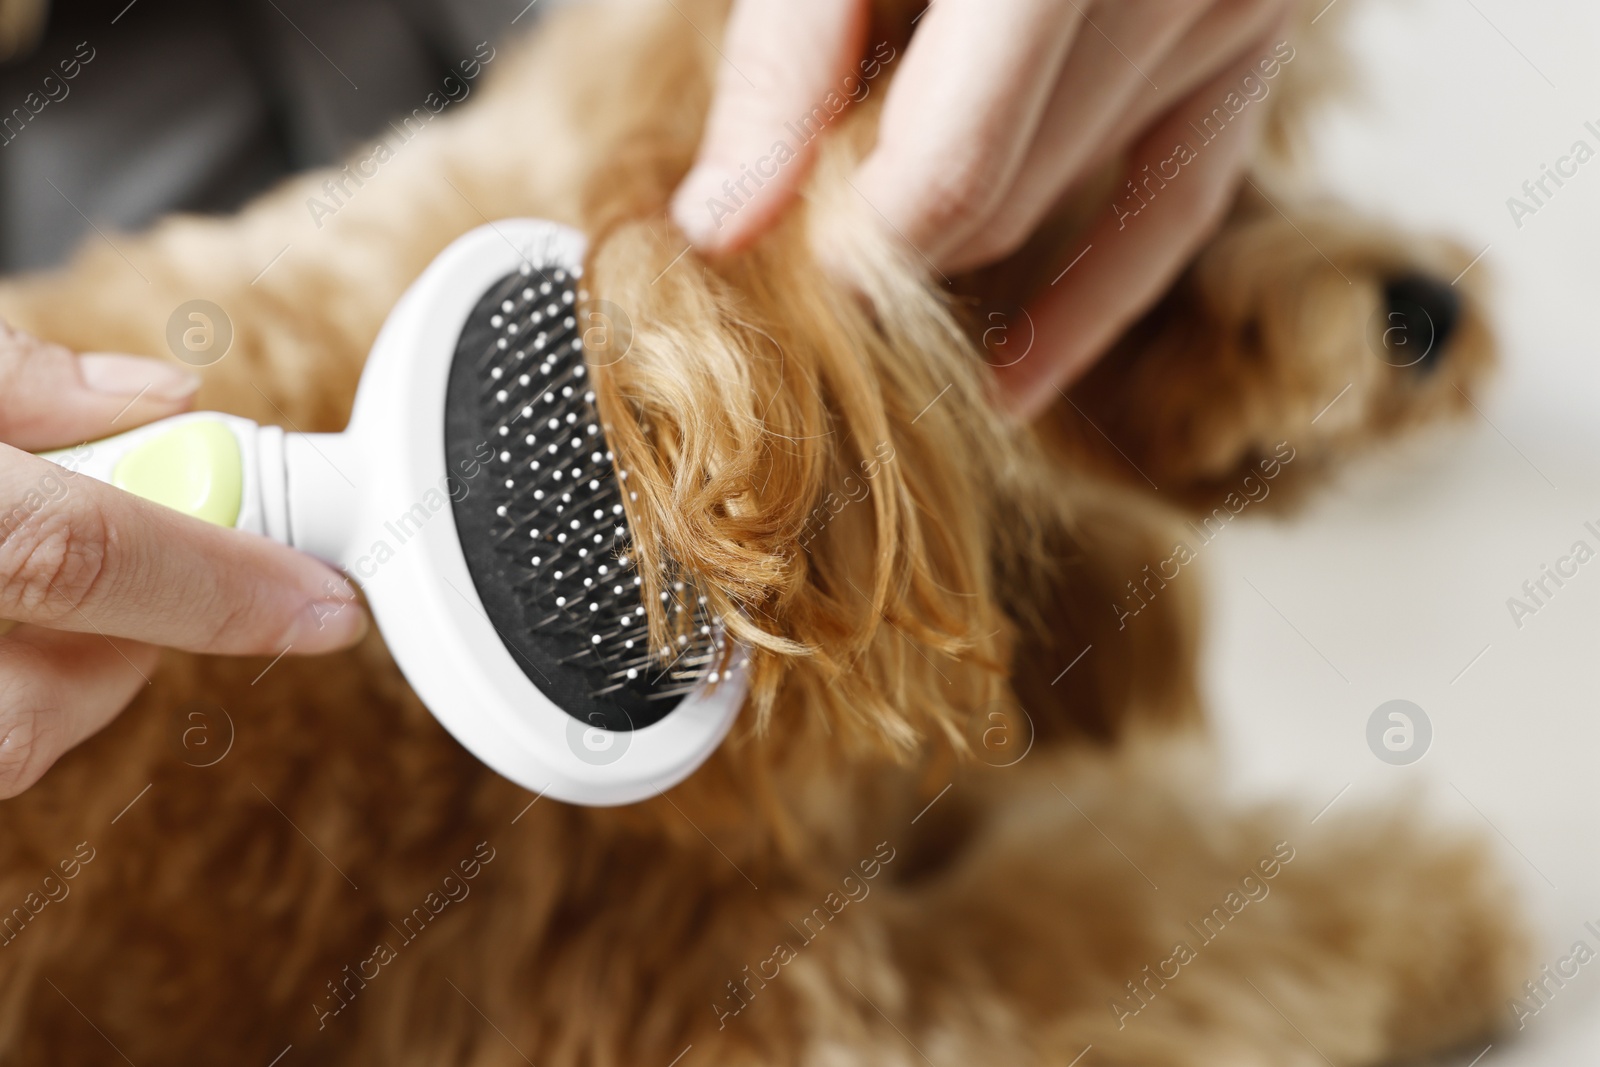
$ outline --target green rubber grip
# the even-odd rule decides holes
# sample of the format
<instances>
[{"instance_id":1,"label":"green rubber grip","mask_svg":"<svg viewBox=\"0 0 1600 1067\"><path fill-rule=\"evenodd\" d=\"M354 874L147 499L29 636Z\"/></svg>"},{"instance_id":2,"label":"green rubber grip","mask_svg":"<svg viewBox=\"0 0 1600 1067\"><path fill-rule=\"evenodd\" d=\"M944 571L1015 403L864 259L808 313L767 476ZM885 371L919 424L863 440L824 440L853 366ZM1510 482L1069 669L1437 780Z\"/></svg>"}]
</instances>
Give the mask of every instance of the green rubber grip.
<instances>
[{"instance_id":1,"label":"green rubber grip","mask_svg":"<svg viewBox=\"0 0 1600 1067\"><path fill-rule=\"evenodd\" d=\"M181 423L138 444L116 462L111 481L113 485L151 501L217 525L231 527L237 523L242 501L243 459L238 440L232 430L219 421L195 420Z\"/></svg>"}]
</instances>

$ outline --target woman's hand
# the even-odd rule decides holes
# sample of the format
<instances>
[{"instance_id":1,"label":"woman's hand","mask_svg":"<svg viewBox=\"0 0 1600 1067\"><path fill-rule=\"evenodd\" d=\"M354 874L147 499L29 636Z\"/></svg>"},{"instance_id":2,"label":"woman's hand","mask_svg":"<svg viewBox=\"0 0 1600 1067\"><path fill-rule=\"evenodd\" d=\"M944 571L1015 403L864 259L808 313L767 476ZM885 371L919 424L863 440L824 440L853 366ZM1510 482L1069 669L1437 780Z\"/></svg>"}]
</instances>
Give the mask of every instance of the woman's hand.
<instances>
[{"instance_id":1,"label":"woman's hand","mask_svg":"<svg viewBox=\"0 0 1600 1067\"><path fill-rule=\"evenodd\" d=\"M347 584L338 573L311 558L257 536L213 526L156 505L29 454L92 441L186 409L199 382L195 376L170 364L121 354L76 354L0 326L0 548L0 618L21 623L0 636L0 797L12 797L36 781L60 755L104 726L148 683L163 645L199 652L248 655L325 652L353 643L366 626Z\"/></svg>"},{"instance_id":2,"label":"woman's hand","mask_svg":"<svg viewBox=\"0 0 1600 1067\"><path fill-rule=\"evenodd\" d=\"M1176 142L1188 141L1196 156L1133 217L1111 205L1083 241L1090 252L1029 310L1037 331L1033 357L998 371L1007 402L1025 418L1037 414L1163 292L1224 214L1267 109L1240 87L1246 77L1266 88L1293 50L1277 49L1288 0L935 0L922 13L903 57L885 43L867 40L870 0L737 0L723 41L717 88L697 162L674 197L673 216L694 244L710 254L738 249L769 228L794 195L816 150L816 130L832 115L824 100L863 99L884 67L898 67L884 103L877 145L852 179L866 219L902 237L936 272L953 273L988 265L1018 249L1062 196L1113 158L1128 155L1130 179L1172 157ZM1249 101L1207 143L1190 129L1232 93Z\"/></svg>"}]
</instances>

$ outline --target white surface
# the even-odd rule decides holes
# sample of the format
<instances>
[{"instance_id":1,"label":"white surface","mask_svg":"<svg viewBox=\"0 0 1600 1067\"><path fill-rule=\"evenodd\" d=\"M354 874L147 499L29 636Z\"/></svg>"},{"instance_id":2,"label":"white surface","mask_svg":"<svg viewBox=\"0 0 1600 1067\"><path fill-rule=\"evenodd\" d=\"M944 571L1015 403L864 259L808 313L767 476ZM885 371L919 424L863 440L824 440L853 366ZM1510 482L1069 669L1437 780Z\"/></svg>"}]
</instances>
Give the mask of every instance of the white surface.
<instances>
[{"instance_id":1,"label":"white surface","mask_svg":"<svg viewBox=\"0 0 1600 1067\"><path fill-rule=\"evenodd\" d=\"M1462 429L1365 463L1292 523L1237 523L1207 551L1210 610L1207 686L1231 764L1243 788L1294 794L1317 808L1351 785L1337 804L1425 804L1438 817L1478 827L1496 841L1542 935L1538 964L1553 963L1580 937L1600 949L1582 923L1600 919L1600 563L1592 561L1518 630L1505 602L1581 537L1600 549L1582 523L1600 520L1600 368L1595 322L1600 296L1600 158L1591 162L1518 230L1505 201L1581 137L1600 150L1584 121L1600 122L1600 7L1589 0L1420 0L1362 5L1349 26L1360 55L1368 103L1327 117L1319 134L1321 167L1344 198L1408 225L1444 229L1486 255L1507 364L1483 411ZM1496 1043L1479 1066L1574 1067L1600 1062L1600 964L1589 964L1514 1041ZM1431 716L1435 734L1429 753L1411 767L1386 766L1366 748L1365 723L1376 706L1396 697L1415 701Z\"/></svg>"}]
</instances>

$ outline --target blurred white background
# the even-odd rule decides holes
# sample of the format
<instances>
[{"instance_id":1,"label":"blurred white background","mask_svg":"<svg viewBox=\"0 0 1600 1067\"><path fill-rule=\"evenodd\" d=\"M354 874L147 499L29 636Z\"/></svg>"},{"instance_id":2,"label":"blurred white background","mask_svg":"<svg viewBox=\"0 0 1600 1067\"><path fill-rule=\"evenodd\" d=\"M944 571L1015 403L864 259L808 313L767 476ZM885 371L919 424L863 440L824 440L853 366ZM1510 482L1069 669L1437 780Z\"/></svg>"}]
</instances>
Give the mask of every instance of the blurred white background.
<instances>
[{"instance_id":1,"label":"blurred white background","mask_svg":"<svg viewBox=\"0 0 1600 1067\"><path fill-rule=\"evenodd\" d=\"M1353 36L1367 99L1321 123L1317 155L1332 187L1351 202L1410 227L1444 230L1485 256L1475 269L1490 275L1506 364L1481 413L1457 429L1363 462L1307 510L1289 521L1237 523L1210 547L1207 685L1232 770L1244 790L1295 794L1311 807L1405 803L1490 836L1519 885L1541 936L1537 965L1554 964L1579 938L1600 949L1583 923L1600 919L1600 558L1588 564L1518 629L1506 601L1581 538L1600 548L1584 521L1600 521L1600 158L1591 161L1519 229L1505 202L1581 138L1600 151L1586 120L1600 128L1600 7L1587 0L1335 0L1354 7L1341 29L1330 17L1318 25ZM1513 1040L1497 1040L1479 1066L1566 1067L1600 1063L1600 966L1587 965ZM1365 725L1377 706L1396 697L1417 703L1435 731L1427 754L1410 766L1388 766L1369 751ZM1467 1064L1484 1050L1471 1048L1454 1063Z\"/></svg>"}]
</instances>

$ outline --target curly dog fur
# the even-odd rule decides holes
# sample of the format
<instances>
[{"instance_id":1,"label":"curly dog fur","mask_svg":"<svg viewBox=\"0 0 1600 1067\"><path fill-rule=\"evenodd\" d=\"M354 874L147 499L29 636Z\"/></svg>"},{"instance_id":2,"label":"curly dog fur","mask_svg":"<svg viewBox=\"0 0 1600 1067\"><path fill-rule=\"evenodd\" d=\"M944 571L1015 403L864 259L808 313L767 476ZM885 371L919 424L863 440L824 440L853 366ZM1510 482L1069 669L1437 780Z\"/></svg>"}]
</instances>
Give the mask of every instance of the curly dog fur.
<instances>
[{"instance_id":1,"label":"curly dog fur","mask_svg":"<svg viewBox=\"0 0 1600 1067\"><path fill-rule=\"evenodd\" d=\"M1072 207L1006 264L942 288L913 257L851 224L848 170L873 139L878 93L830 128L803 201L773 234L734 258L702 262L665 220L667 197L690 163L710 94L722 3L684 1L566 9L495 65L479 98L429 126L315 226L305 210L327 175L298 177L230 219L174 218L113 248L91 243L64 272L0 285L0 312L13 324L75 348L159 353L171 308L201 296L226 308L237 331L232 353L208 370L199 403L312 432L342 429L369 342L403 288L450 239L488 219L527 214L567 221L591 234L590 294L628 322L591 348L615 449L642 489L631 516L645 551L680 563L752 649L753 693L732 737L700 772L665 796L623 809L585 810L538 798L493 775L456 745L411 695L376 635L339 657L272 663L171 655L135 705L0 813L0 1057L8 1063L306 1063L615 1065L800 1064L1366 1065L1433 1052L1489 1032L1524 965L1517 908L1480 842L1387 813L1247 807L1230 800L1208 756L1197 679L1198 580L1161 568L1195 522L1229 522L1253 484L1310 486L1343 455L1464 407L1492 361L1490 335L1470 298L1444 350L1423 369L1385 366L1363 333L1395 276L1455 277L1467 261L1451 244L1402 236L1259 178L1158 306L1033 428L996 414L983 361L984 307L1021 305L1074 255ZM1333 82L1333 59L1306 46L1277 89L1275 143L1286 142L1302 104ZM183 744L196 713L232 743L203 768ZM903 47L912 11L882 4L872 32ZM814 261L819 244L849 266L848 284ZM31 910L49 871L71 892Z\"/></svg>"}]
</instances>

